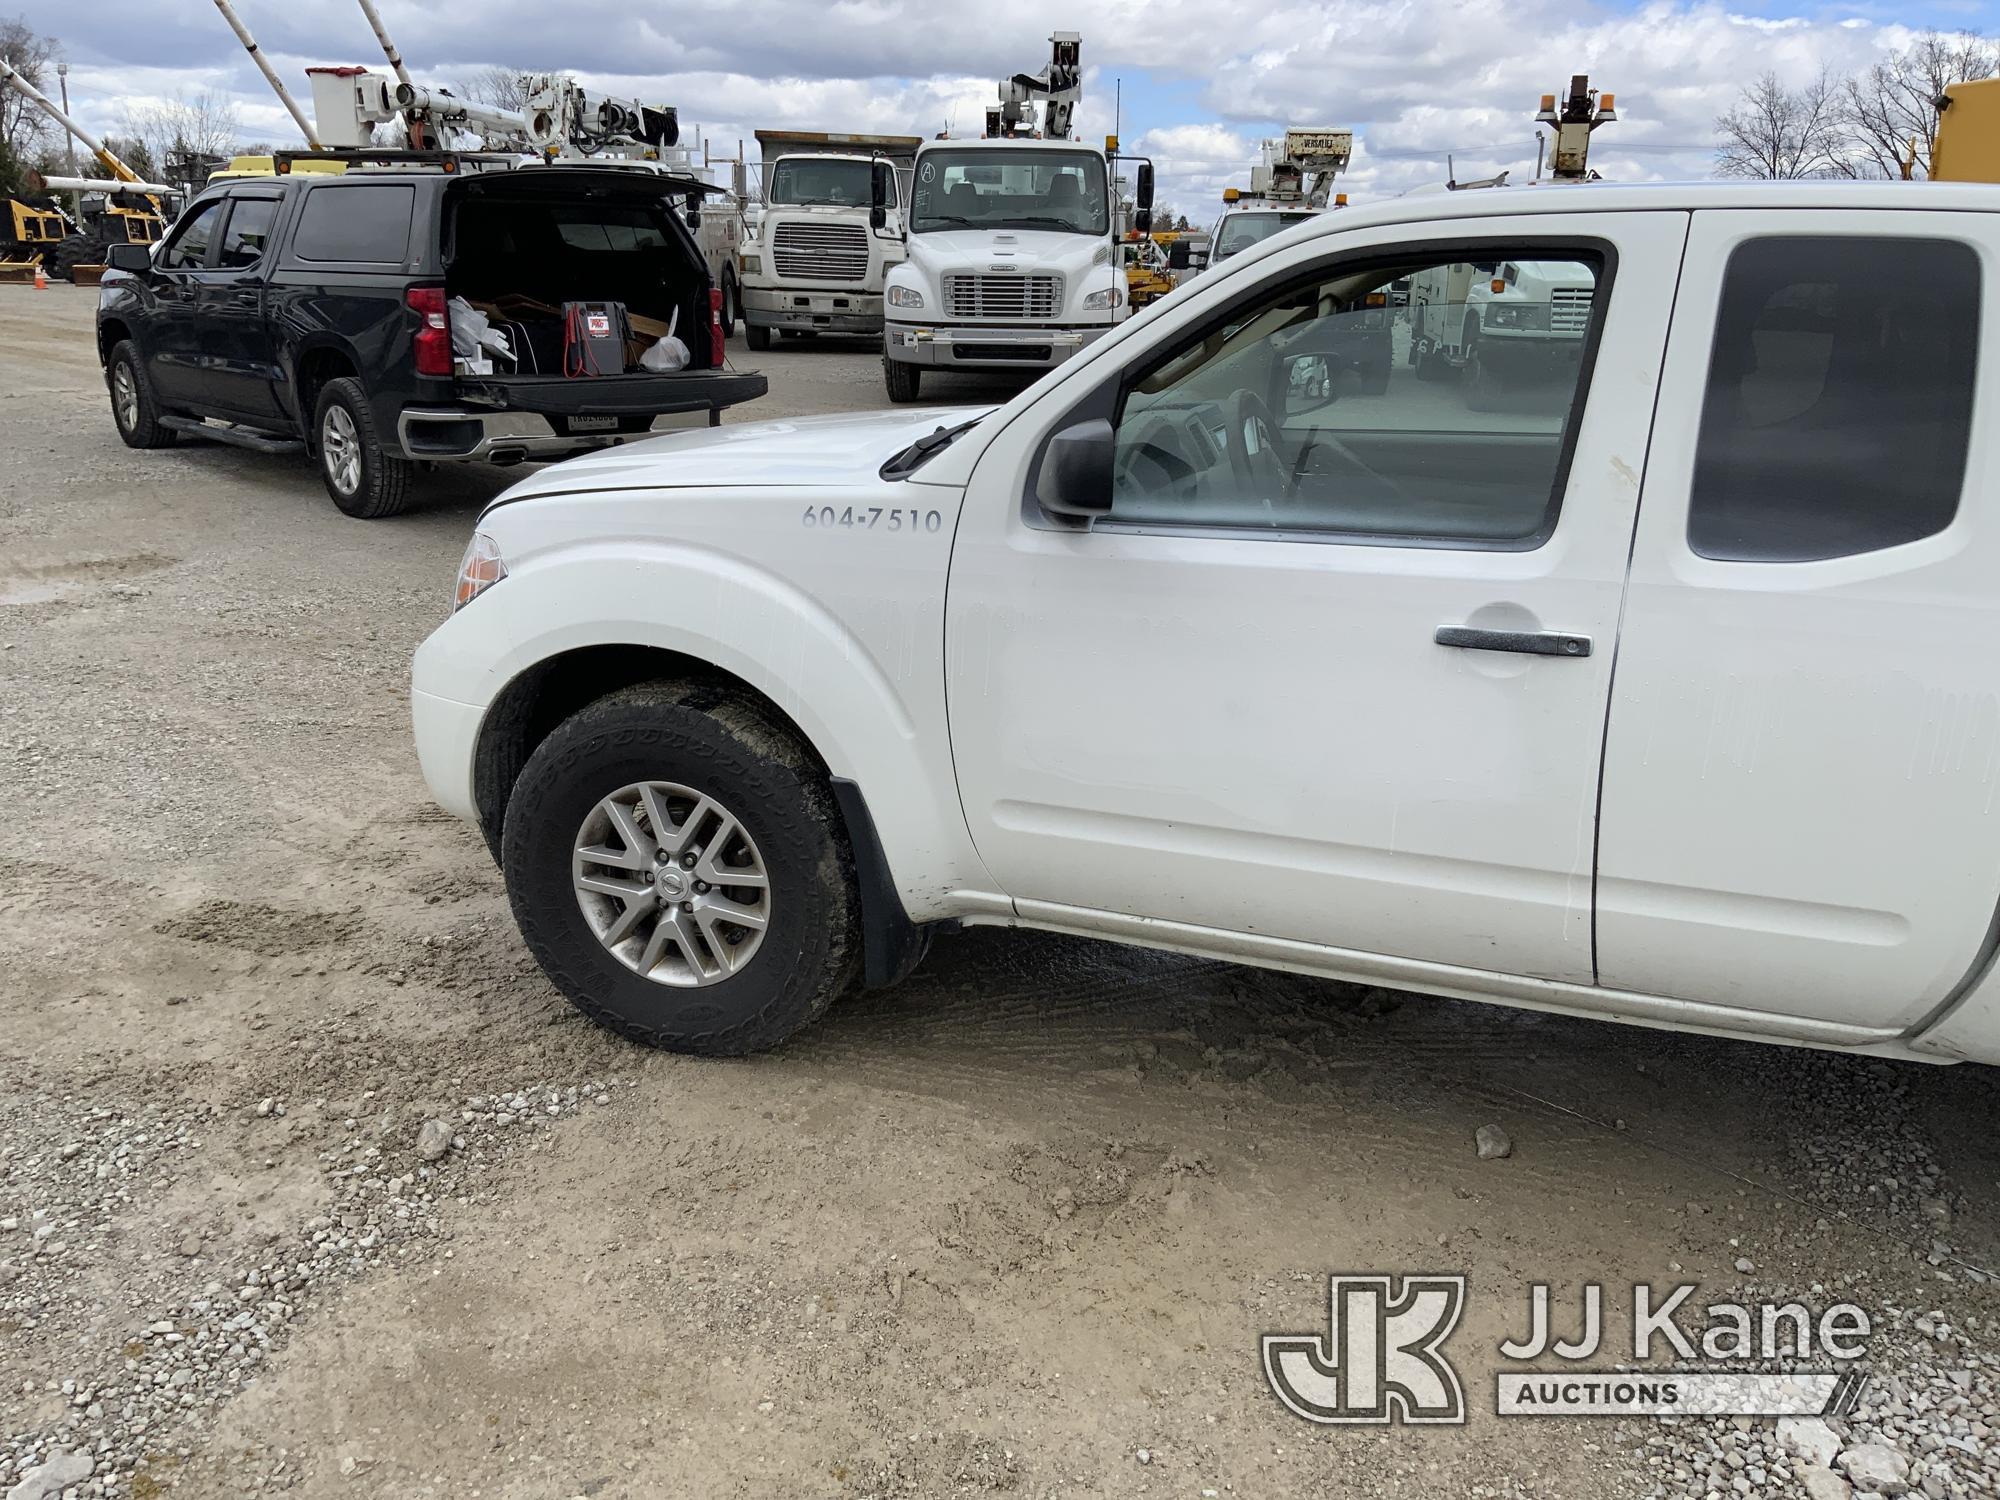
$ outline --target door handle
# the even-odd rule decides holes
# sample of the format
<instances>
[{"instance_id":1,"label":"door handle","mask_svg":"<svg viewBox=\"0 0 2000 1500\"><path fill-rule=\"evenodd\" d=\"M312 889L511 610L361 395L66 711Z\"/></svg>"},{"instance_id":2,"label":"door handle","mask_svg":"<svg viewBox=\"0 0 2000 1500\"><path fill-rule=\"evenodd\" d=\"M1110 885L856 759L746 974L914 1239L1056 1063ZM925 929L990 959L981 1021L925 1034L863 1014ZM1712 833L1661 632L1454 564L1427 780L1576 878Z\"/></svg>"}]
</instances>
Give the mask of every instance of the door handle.
<instances>
[{"instance_id":1,"label":"door handle","mask_svg":"<svg viewBox=\"0 0 2000 1500\"><path fill-rule=\"evenodd\" d=\"M1553 632L1499 631L1460 626L1439 626L1435 634L1435 643L1452 648L1575 658L1589 657L1592 650L1591 637Z\"/></svg>"},{"instance_id":2,"label":"door handle","mask_svg":"<svg viewBox=\"0 0 2000 1500\"><path fill-rule=\"evenodd\" d=\"M238 306L255 307L259 304L260 298L258 293L254 291L243 291L239 290L233 294L233 300Z\"/></svg>"}]
</instances>

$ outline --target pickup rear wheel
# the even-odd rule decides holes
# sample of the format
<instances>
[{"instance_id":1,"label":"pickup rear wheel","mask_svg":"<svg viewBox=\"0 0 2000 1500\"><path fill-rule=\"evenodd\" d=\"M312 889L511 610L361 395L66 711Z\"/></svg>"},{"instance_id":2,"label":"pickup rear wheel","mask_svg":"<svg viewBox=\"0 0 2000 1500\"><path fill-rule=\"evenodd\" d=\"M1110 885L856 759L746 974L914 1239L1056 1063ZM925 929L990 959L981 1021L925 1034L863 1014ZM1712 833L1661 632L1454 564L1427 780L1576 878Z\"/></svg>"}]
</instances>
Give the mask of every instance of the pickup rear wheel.
<instances>
[{"instance_id":1,"label":"pickup rear wheel","mask_svg":"<svg viewBox=\"0 0 2000 1500\"><path fill-rule=\"evenodd\" d=\"M505 821L502 860L514 915L528 946L553 983L588 1018L628 1038L671 1050L717 1057L772 1048L817 1018L856 977L860 952L858 898L844 828L824 777L791 736L747 702L724 700L697 683L653 683L602 698L558 726L533 753L511 793Z\"/></svg>"},{"instance_id":2,"label":"pickup rear wheel","mask_svg":"<svg viewBox=\"0 0 2000 1500\"><path fill-rule=\"evenodd\" d=\"M362 384L351 376L331 380L321 389L315 406L314 443L324 484L341 512L360 519L384 518L401 512L410 503L409 482L413 464L385 450Z\"/></svg>"},{"instance_id":3,"label":"pickup rear wheel","mask_svg":"<svg viewBox=\"0 0 2000 1500\"><path fill-rule=\"evenodd\" d=\"M115 345L107 362L106 373L115 423L124 444L137 450L170 446L176 439L175 431L160 424L156 398L135 345L128 339Z\"/></svg>"},{"instance_id":4,"label":"pickup rear wheel","mask_svg":"<svg viewBox=\"0 0 2000 1500\"><path fill-rule=\"evenodd\" d=\"M884 358L884 374L887 393L892 403L908 403L918 401L921 381L921 372L919 366Z\"/></svg>"}]
</instances>

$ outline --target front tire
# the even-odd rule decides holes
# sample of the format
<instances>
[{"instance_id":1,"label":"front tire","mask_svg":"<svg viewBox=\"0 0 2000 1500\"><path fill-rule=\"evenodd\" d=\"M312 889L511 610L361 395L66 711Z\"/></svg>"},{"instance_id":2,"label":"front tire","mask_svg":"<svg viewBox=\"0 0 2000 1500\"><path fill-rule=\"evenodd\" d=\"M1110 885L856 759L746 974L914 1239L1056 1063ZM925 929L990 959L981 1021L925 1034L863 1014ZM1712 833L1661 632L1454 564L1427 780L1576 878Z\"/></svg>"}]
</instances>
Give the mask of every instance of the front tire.
<instances>
[{"instance_id":1,"label":"front tire","mask_svg":"<svg viewBox=\"0 0 2000 1500\"><path fill-rule=\"evenodd\" d=\"M173 445L177 435L174 430L161 425L156 397L135 345L127 339L113 346L106 371L115 424L124 443L134 449L154 449Z\"/></svg>"},{"instance_id":2,"label":"front tire","mask_svg":"<svg viewBox=\"0 0 2000 1500\"><path fill-rule=\"evenodd\" d=\"M723 698L702 683L644 684L601 699L558 726L532 755L510 794L501 857L512 909L528 947L556 987L591 1020L630 1039L670 1050L709 1056L737 1056L774 1047L810 1023L853 985L860 957L859 904L845 832L825 779L790 733L750 702Z\"/></svg>"},{"instance_id":3,"label":"front tire","mask_svg":"<svg viewBox=\"0 0 2000 1500\"><path fill-rule=\"evenodd\" d=\"M918 401L921 382L921 372L918 366L886 358L884 362L885 385L889 399L894 403L903 404Z\"/></svg>"},{"instance_id":4,"label":"front tire","mask_svg":"<svg viewBox=\"0 0 2000 1500\"><path fill-rule=\"evenodd\" d=\"M722 280L723 295L720 319L723 336L726 341L736 336L740 298L736 280L732 274L725 271Z\"/></svg>"},{"instance_id":5,"label":"front tire","mask_svg":"<svg viewBox=\"0 0 2000 1500\"><path fill-rule=\"evenodd\" d=\"M410 503L409 482L413 464L385 450L363 385L351 376L328 381L316 400L313 432L322 478L332 500L343 513L359 519L385 518L400 513Z\"/></svg>"},{"instance_id":6,"label":"front tire","mask_svg":"<svg viewBox=\"0 0 2000 1500\"><path fill-rule=\"evenodd\" d=\"M772 332L771 327L745 323L745 337L749 349L756 352L768 352L772 345Z\"/></svg>"}]
</instances>

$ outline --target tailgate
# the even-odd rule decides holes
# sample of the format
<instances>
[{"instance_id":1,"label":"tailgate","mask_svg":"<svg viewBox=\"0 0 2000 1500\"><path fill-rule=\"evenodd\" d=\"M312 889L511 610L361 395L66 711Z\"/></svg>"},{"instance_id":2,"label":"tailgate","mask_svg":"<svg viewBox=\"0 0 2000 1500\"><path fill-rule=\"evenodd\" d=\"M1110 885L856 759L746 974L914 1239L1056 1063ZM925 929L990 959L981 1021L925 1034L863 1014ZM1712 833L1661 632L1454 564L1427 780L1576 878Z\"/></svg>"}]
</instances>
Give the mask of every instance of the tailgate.
<instances>
[{"instance_id":1,"label":"tailgate","mask_svg":"<svg viewBox=\"0 0 2000 1500\"><path fill-rule=\"evenodd\" d=\"M537 413L553 419L559 430L567 430L567 419L641 418L701 410L716 411L766 395L769 383L763 374L725 371L687 371L663 374L643 372L572 378L556 375L516 375L458 379L455 384L458 395L467 402L494 409ZM590 422L592 429L605 424Z\"/></svg>"}]
</instances>

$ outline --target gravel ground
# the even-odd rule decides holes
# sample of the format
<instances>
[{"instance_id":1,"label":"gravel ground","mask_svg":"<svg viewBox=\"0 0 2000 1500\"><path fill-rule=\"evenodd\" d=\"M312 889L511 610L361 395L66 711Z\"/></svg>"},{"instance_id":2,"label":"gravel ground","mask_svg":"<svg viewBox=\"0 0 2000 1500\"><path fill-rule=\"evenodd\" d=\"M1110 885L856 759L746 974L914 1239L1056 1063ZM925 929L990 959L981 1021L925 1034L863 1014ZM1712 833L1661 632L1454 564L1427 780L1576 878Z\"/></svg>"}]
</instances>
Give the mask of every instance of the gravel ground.
<instances>
[{"instance_id":1,"label":"gravel ground","mask_svg":"<svg viewBox=\"0 0 2000 1500\"><path fill-rule=\"evenodd\" d=\"M339 518L301 462L200 445L141 455L117 444L90 346L88 293L0 288L0 1108L0 1494L43 1496L934 1496L1687 1496L1995 1493L2000 1164L1992 1076L1674 1036L1383 993L1030 934L982 931L944 942L905 987L849 1002L777 1055L728 1064L641 1053L580 1023L532 967L478 837L431 809L409 750L403 694L410 651L438 619L469 522L499 477L444 474L412 515L372 526ZM1527 1286L1552 1282L1561 1324L1586 1279L1606 1283L1611 1364L1633 1281L1865 1306L1878 1323L1861 1407L1835 1423L1498 1419L1491 1404L1500 1340L1524 1333ZM1463 1271L1469 1310L1449 1346L1473 1408L1463 1429L1315 1430L1287 1415L1262 1383L1257 1336L1322 1327L1329 1271ZM765 416L877 406L880 371L862 346L775 349ZM990 399L1006 386L938 381L939 398Z\"/></svg>"}]
</instances>

